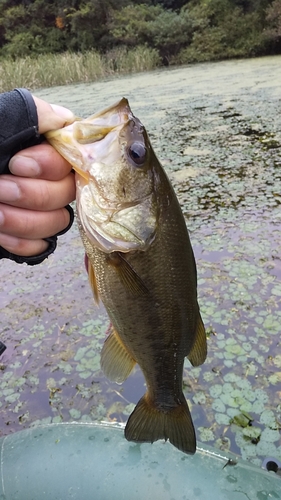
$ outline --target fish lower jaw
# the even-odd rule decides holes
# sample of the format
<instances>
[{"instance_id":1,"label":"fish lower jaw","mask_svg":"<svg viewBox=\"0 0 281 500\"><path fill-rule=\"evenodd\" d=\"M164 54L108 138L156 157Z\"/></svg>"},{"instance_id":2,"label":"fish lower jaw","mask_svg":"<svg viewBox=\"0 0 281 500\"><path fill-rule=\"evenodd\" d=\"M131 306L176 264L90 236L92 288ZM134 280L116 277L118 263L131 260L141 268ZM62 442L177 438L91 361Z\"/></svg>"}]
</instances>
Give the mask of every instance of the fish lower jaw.
<instances>
[{"instance_id":1,"label":"fish lower jaw","mask_svg":"<svg viewBox=\"0 0 281 500\"><path fill-rule=\"evenodd\" d=\"M81 221L82 226L89 240L93 246L103 252L108 254L114 252L119 252L126 253L137 250L142 250L143 242L139 240L131 233L127 232L126 239L119 236L120 237L115 236L113 232L109 232L104 229L102 224L86 224Z\"/></svg>"}]
</instances>

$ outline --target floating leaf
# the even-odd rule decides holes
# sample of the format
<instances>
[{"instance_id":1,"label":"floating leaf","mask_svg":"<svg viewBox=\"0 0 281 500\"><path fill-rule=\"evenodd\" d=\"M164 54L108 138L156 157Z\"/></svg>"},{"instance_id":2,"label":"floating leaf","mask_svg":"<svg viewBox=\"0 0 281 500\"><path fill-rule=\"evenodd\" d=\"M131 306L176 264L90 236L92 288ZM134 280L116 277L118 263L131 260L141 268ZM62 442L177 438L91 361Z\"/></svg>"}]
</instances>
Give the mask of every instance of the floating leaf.
<instances>
[{"instance_id":1,"label":"floating leaf","mask_svg":"<svg viewBox=\"0 0 281 500\"><path fill-rule=\"evenodd\" d=\"M237 408L239 406L238 402L232 397L231 393L224 393L221 395L221 399L223 403L227 406L232 406L230 407Z\"/></svg>"},{"instance_id":2,"label":"floating leaf","mask_svg":"<svg viewBox=\"0 0 281 500\"><path fill-rule=\"evenodd\" d=\"M270 428L273 429L277 429L278 427L274 413L272 410L267 410L263 411L260 417L260 423L265 425L265 426Z\"/></svg>"},{"instance_id":3,"label":"floating leaf","mask_svg":"<svg viewBox=\"0 0 281 500\"><path fill-rule=\"evenodd\" d=\"M84 357L86 352L87 352L88 348L89 347L80 347L77 351L74 357L74 358L75 361L79 361Z\"/></svg>"},{"instance_id":4,"label":"floating leaf","mask_svg":"<svg viewBox=\"0 0 281 500\"><path fill-rule=\"evenodd\" d=\"M262 432L261 437L262 441L268 443L272 443L280 440L280 432L281 431L268 428L265 428Z\"/></svg>"},{"instance_id":5,"label":"floating leaf","mask_svg":"<svg viewBox=\"0 0 281 500\"><path fill-rule=\"evenodd\" d=\"M206 396L204 392L202 391L200 391L193 396L193 401L195 404L199 404L202 405L206 403Z\"/></svg>"},{"instance_id":6,"label":"floating leaf","mask_svg":"<svg viewBox=\"0 0 281 500\"><path fill-rule=\"evenodd\" d=\"M219 398L212 403L212 409L217 412L224 413L226 409L225 405Z\"/></svg>"},{"instance_id":7,"label":"floating leaf","mask_svg":"<svg viewBox=\"0 0 281 500\"><path fill-rule=\"evenodd\" d=\"M125 407L123 410L123 414L126 415L130 415L134 409L135 408L135 404L131 403L126 406Z\"/></svg>"},{"instance_id":8,"label":"floating leaf","mask_svg":"<svg viewBox=\"0 0 281 500\"><path fill-rule=\"evenodd\" d=\"M281 383L281 372L277 372L273 374L268 377L268 382L269 380L270 384L275 385Z\"/></svg>"},{"instance_id":9,"label":"floating leaf","mask_svg":"<svg viewBox=\"0 0 281 500\"><path fill-rule=\"evenodd\" d=\"M279 285L275 285L272 289L271 292L272 294L277 296L281 296L281 285L277 284Z\"/></svg>"},{"instance_id":10,"label":"floating leaf","mask_svg":"<svg viewBox=\"0 0 281 500\"><path fill-rule=\"evenodd\" d=\"M281 354L277 354L273 359L273 361L274 365L278 367L279 368L281 368Z\"/></svg>"},{"instance_id":11,"label":"floating leaf","mask_svg":"<svg viewBox=\"0 0 281 500\"><path fill-rule=\"evenodd\" d=\"M250 414L245 413L241 413L238 415L234 416L232 421L237 425L243 428L248 427L249 425L253 420L253 419Z\"/></svg>"},{"instance_id":12,"label":"floating leaf","mask_svg":"<svg viewBox=\"0 0 281 500\"><path fill-rule=\"evenodd\" d=\"M90 371L84 371L79 373L79 377L82 379L86 379L90 377L92 374L92 372Z\"/></svg>"},{"instance_id":13,"label":"floating leaf","mask_svg":"<svg viewBox=\"0 0 281 500\"><path fill-rule=\"evenodd\" d=\"M260 415L263 410L264 410L265 406L263 402L259 400L257 400L250 406L252 406L250 410L250 407L248 410L246 407L246 411L251 411L256 414L259 415ZM244 411L244 408L241 407L241 411L243 409Z\"/></svg>"},{"instance_id":14,"label":"floating leaf","mask_svg":"<svg viewBox=\"0 0 281 500\"><path fill-rule=\"evenodd\" d=\"M228 368L230 368L236 366L236 363L230 359L225 359L224 361L224 365Z\"/></svg>"},{"instance_id":15,"label":"floating leaf","mask_svg":"<svg viewBox=\"0 0 281 500\"><path fill-rule=\"evenodd\" d=\"M253 426L245 426L242 431L244 436L245 437L252 440L259 440L261 433L261 429L257 427Z\"/></svg>"},{"instance_id":16,"label":"floating leaf","mask_svg":"<svg viewBox=\"0 0 281 500\"><path fill-rule=\"evenodd\" d=\"M200 438L200 439L202 442L213 441L214 439L214 434L212 430L208 428L204 427L199 427L198 430Z\"/></svg>"},{"instance_id":17,"label":"floating leaf","mask_svg":"<svg viewBox=\"0 0 281 500\"><path fill-rule=\"evenodd\" d=\"M46 386L48 390L53 390L56 386L56 382L54 378L48 378L46 382Z\"/></svg>"},{"instance_id":18,"label":"floating leaf","mask_svg":"<svg viewBox=\"0 0 281 500\"><path fill-rule=\"evenodd\" d=\"M241 412L242 413L255 412L254 407L254 403L248 401L244 401L244 403L243 401L239 407Z\"/></svg>"},{"instance_id":19,"label":"floating leaf","mask_svg":"<svg viewBox=\"0 0 281 500\"><path fill-rule=\"evenodd\" d=\"M71 417L72 418L77 420L78 419L81 417L81 411L78 410L74 408L72 409L71 410L70 408L69 413Z\"/></svg>"},{"instance_id":20,"label":"floating leaf","mask_svg":"<svg viewBox=\"0 0 281 500\"><path fill-rule=\"evenodd\" d=\"M16 392L15 392L11 394L6 397L5 396L5 401L8 403L13 403L19 399L20 398L20 394Z\"/></svg>"},{"instance_id":21,"label":"floating leaf","mask_svg":"<svg viewBox=\"0 0 281 500\"><path fill-rule=\"evenodd\" d=\"M54 417L53 416L52 423L61 423L63 420L61 416L60 415L58 415Z\"/></svg>"},{"instance_id":22,"label":"floating leaf","mask_svg":"<svg viewBox=\"0 0 281 500\"><path fill-rule=\"evenodd\" d=\"M62 370L65 374L71 374L73 370L73 366L72 368L71 364L70 364L62 361L58 364L58 368Z\"/></svg>"},{"instance_id":23,"label":"floating leaf","mask_svg":"<svg viewBox=\"0 0 281 500\"><path fill-rule=\"evenodd\" d=\"M237 377L237 380L239 380L239 377L235 374L231 372L229 372L229 373L225 375L224 380L227 382L235 382ZM235 361L229 360L224 360L224 365L229 368L236 366L237 362L236 359ZM234 360L235 358L235 357L233 358Z\"/></svg>"},{"instance_id":24,"label":"floating leaf","mask_svg":"<svg viewBox=\"0 0 281 500\"><path fill-rule=\"evenodd\" d=\"M230 423L230 417L227 415L223 413L215 413L215 418L216 422L220 425L229 425Z\"/></svg>"},{"instance_id":25,"label":"floating leaf","mask_svg":"<svg viewBox=\"0 0 281 500\"><path fill-rule=\"evenodd\" d=\"M222 386L223 385L215 384L211 386L209 390L210 394L213 398L216 398L220 396L222 392Z\"/></svg>"},{"instance_id":26,"label":"floating leaf","mask_svg":"<svg viewBox=\"0 0 281 500\"><path fill-rule=\"evenodd\" d=\"M92 422L92 419L90 415L82 415L81 420L83 422Z\"/></svg>"}]
</instances>

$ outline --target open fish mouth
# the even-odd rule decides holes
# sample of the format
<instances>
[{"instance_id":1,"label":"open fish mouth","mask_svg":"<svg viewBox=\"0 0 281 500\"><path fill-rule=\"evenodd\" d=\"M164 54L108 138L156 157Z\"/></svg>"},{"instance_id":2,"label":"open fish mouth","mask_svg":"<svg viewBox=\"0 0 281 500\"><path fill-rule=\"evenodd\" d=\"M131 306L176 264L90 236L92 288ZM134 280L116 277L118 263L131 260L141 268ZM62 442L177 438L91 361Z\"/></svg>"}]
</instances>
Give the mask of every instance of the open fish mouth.
<instances>
[{"instance_id":1,"label":"open fish mouth","mask_svg":"<svg viewBox=\"0 0 281 500\"><path fill-rule=\"evenodd\" d=\"M61 129L47 132L45 135L47 139L73 167L75 171L84 178L86 182L89 182L91 166L99 156L100 150L110 146L110 133L114 131L117 132L133 117L127 98L122 98L120 102L105 109L83 120L78 118L72 123ZM108 136L107 144L103 144L99 147L97 143L106 138ZM95 154L93 154L93 144L95 144Z\"/></svg>"},{"instance_id":2,"label":"open fish mouth","mask_svg":"<svg viewBox=\"0 0 281 500\"><path fill-rule=\"evenodd\" d=\"M115 251L127 252L138 249L143 251L150 245L154 238L157 224L156 204L154 188L151 174L148 174L149 182L145 179L146 173L142 175L140 171L143 166L140 161L142 153L144 157L147 151L146 142L147 138L142 124L133 114L126 98L122 98L120 102L83 120L78 119L73 123L59 130L50 132L46 134L48 140L67 160L73 167L76 173L77 200L77 212L83 228L92 244L104 252L109 253ZM128 149L134 145L134 151L129 154ZM134 188L135 183L139 188Z\"/></svg>"}]
</instances>

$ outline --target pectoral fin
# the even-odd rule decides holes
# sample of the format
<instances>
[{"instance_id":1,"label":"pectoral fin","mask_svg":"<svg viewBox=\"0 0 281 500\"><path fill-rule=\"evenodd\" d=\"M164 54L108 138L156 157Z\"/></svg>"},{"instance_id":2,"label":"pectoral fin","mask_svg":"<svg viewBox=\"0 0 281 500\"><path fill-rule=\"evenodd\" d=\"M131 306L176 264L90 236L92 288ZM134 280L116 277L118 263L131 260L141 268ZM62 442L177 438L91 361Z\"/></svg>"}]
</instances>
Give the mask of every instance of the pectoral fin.
<instances>
[{"instance_id":1,"label":"pectoral fin","mask_svg":"<svg viewBox=\"0 0 281 500\"><path fill-rule=\"evenodd\" d=\"M207 349L206 334L204 325L199 311L198 313L198 317L195 337L195 341L193 345L191 350L187 356L193 366L198 366L204 363L207 355Z\"/></svg>"},{"instance_id":2,"label":"pectoral fin","mask_svg":"<svg viewBox=\"0 0 281 500\"><path fill-rule=\"evenodd\" d=\"M143 295L149 292L148 288L146 286L142 280L130 264L129 264L124 256L117 252L108 255L108 264L114 267L120 278L124 286L132 295L136 296Z\"/></svg>"},{"instance_id":3,"label":"pectoral fin","mask_svg":"<svg viewBox=\"0 0 281 500\"><path fill-rule=\"evenodd\" d=\"M101 353L101 367L106 377L113 381L118 383L122 383L129 375L134 367L136 362L126 348L119 336L112 326L111 334L110 333L103 346Z\"/></svg>"},{"instance_id":4,"label":"pectoral fin","mask_svg":"<svg viewBox=\"0 0 281 500\"><path fill-rule=\"evenodd\" d=\"M94 268L90 261L90 260L87 256L86 264L87 262L87 268L89 281L93 292L94 300L97 306L98 304L99 306L99 295L96 278Z\"/></svg>"}]
</instances>

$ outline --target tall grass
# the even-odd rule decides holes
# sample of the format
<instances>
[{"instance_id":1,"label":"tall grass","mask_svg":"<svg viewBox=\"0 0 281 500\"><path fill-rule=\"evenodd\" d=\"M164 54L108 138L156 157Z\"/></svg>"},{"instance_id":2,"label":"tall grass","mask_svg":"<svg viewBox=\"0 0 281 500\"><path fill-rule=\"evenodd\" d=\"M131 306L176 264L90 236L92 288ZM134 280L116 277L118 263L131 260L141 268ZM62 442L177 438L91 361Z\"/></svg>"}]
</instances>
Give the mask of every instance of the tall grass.
<instances>
[{"instance_id":1,"label":"tall grass","mask_svg":"<svg viewBox=\"0 0 281 500\"><path fill-rule=\"evenodd\" d=\"M82 82L90 82L102 79L115 74L121 74L151 70L160 64L160 58L156 50L141 46L131 50L124 48L119 48L102 55L95 51L91 51L84 53L72 53L68 52L61 54L47 54L40 55L36 58L27 56L16 60L4 59L0 60L0 92L10 90L16 87L25 87L31 89Z\"/></svg>"},{"instance_id":2,"label":"tall grass","mask_svg":"<svg viewBox=\"0 0 281 500\"><path fill-rule=\"evenodd\" d=\"M161 60L157 51L154 49L142 46L130 50L120 47L112 50L107 53L105 57L107 66L109 70L122 74L127 73L132 73L137 72L148 71L153 69L161 64Z\"/></svg>"}]
</instances>

